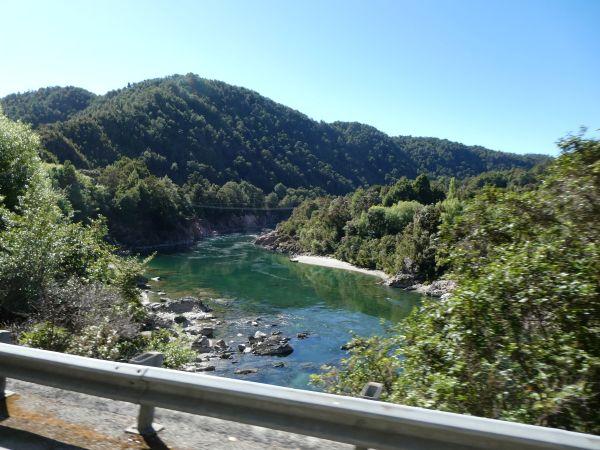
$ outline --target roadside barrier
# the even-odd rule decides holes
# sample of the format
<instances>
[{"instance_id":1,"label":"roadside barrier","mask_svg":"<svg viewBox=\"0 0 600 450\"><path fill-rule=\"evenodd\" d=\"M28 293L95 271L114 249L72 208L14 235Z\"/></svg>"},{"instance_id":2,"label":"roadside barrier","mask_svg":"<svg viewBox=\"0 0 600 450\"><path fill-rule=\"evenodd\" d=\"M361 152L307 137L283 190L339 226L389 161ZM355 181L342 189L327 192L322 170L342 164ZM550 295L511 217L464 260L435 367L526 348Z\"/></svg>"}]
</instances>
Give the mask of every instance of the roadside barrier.
<instances>
[{"instance_id":1,"label":"roadside barrier","mask_svg":"<svg viewBox=\"0 0 600 450\"><path fill-rule=\"evenodd\" d=\"M301 390L215 376L177 371L153 366L162 358L156 354L146 355L136 364L107 361L0 343L0 398L5 388L5 379L9 378L141 405L137 428L143 433L156 432L152 422L154 407L207 416L351 444L361 448L392 449L460 449L468 448L489 449L600 449L600 437L556 429L521 424L362 399ZM363 394L371 398L375 397L378 386L365 387ZM0 342L6 342L7 332L0 332Z\"/></svg>"}]
</instances>

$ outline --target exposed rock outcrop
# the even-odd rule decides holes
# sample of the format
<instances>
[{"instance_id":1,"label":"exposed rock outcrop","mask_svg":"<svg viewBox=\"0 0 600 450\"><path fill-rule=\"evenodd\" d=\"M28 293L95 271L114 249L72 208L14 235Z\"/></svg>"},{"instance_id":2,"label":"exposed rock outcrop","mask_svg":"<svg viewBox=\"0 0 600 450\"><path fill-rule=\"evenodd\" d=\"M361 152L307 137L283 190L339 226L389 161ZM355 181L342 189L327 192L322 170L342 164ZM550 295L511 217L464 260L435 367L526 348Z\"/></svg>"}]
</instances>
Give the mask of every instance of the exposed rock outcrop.
<instances>
[{"instance_id":1,"label":"exposed rock outcrop","mask_svg":"<svg viewBox=\"0 0 600 450\"><path fill-rule=\"evenodd\" d=\"M429 295L427 296L441 297L452 292L457 286L456 282L452 280L444 280L437 280L429 284L417 284L410 287L409 289L422 294Z\"/></svg>"},{"instance_id":2,"label":"exposed rock outcrop","mask_svg":"<svg viewBox=\"0 0 600 450\"><path fill-rule=\"evenodd\" d=\"M283 253L288 253L290 254L300 252L297 242L288 236L282 235L277 232L277 230L273 230L261 234L254 240L254 244L272 251Z\"/></svg>"}]
</instances>

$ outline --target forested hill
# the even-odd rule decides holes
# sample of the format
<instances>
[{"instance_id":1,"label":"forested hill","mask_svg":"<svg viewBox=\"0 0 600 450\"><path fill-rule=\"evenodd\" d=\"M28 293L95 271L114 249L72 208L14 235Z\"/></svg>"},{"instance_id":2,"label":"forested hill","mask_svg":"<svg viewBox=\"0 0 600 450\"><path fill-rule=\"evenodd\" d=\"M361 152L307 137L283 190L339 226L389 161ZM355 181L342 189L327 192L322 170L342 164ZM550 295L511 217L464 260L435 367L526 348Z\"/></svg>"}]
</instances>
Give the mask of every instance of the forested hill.
<instances>
[{"instance_id":1,"label":"forested hill","mask_svg":"<svg viewBox=\"0 0 600 450\"><path fill-rule=\"evenodd\" d=\"M9 95L1 99L1 103L5 114L10 118L32 124L35 126L67 120L76 113L87 108L96 96L96 95L84 89L75 87L57 87L42 88L35 91Z\"/></svg>"},{"instance_id":2,"label":"forested hill","mask_svg":"<svg viewBox=\"0 0 600 450\"><path fill-rule=\"evenodd\" d=\"M107 165L124 156L143 159L154 174L169 177L180 184L194 174L219 184L229 181L245 180L270 192L278 182L290 187L319 187L330 193L345 193L361 185L389 182L402 176L413 178L420 173L464 177L490 170L499 170L517 167L527 169L546 157L515 155L433 138L391 137L370 126L357 123L328 123L314 121L299 112L270 100L253 91L189 74L144 81L99 97L79 88L49 88L30 93L9 95L0 101L9 118L30 122L36 126L49 153L46 158L60 161L71 160L78 168L93 168Z\"/></svg>"}]
</instances>

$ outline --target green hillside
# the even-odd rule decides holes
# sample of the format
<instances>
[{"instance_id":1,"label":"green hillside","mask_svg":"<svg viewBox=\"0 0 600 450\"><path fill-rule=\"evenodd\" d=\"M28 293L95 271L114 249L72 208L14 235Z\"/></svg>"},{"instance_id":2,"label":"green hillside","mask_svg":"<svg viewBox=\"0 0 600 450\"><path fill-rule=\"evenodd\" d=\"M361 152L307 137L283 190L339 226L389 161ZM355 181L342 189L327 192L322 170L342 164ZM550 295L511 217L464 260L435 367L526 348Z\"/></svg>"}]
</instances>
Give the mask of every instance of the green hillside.
<instances>
[{"instance_id":1,"label":"green hillside","mask_svg":"<svg viewBox=\"0 0 600 450\"><path fill-rule=\"evenodd\" d=\"M391 137L368 125L338 122L330 124L315 121L299 112L270 100L251 90L189 74L144 81L97 97L76 88L50 88L30 93L11 95L0 100L9 118L30 122L38 127L43 146L52 154L45 157L61 161L70 160L79 168L97 168L113 163L122 157L142 158L154 175L167 175L180 185L193 175L217 184L245 180L269 193L279 182L288 187L319 187L330 193L346 193L359 186L390 182L403 176L413 178L424 171L432 176L472 176L490 170L531 167L546 158L503 153L438 139L403 136Z\"/></svg>"}]
</instances>

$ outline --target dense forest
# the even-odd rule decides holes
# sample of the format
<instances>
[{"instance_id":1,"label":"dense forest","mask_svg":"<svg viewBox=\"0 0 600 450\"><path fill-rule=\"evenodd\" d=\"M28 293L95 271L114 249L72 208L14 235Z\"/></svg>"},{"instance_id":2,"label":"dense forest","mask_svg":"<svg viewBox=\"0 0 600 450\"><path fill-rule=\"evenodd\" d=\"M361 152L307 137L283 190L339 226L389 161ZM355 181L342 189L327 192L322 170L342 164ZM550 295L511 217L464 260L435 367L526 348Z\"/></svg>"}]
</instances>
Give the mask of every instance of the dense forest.
<instances>
[{"instance_id":1,"label":"dense forest","mask_svg":"<svg viewBox=\"0 0 600 450\"><path fill-rule=\"evenodd\" d=\"M76 221L72 208L64 208L69 201L61 190L54 188L51 173L55 168L44 164L39 157L41 150L39 137L23 124L13 122L0 113L0 326L14 330L20 344L101 359L126 360L146 350L155 350L164 353L166 367L178 367L196 357L185 338L174 331L149 327L147 310L141 306L139 286L143 281L144 261L137 258L120 256L117 248L106 242L107 229L105 220L101 218L84 223ZM65 165L59 178L73 176L72 166ZM150 330L145 335L140 332L145 329ZM73 189L79 189L73 182Z\"/></svg>"},{"instance_id":2,"label":"dense forest","mask_svg":"<svg viewBox=\"0 0 600 450\"><path fill-rule=\"evenodd\" d=\"M516 170L488 173L460 181L452 179L446 191L422 175L413 180L403 179L391 186L375 186L340 197L317 198L305 201L276 230L275 246L284 251L329 254L362 266L382 269L410 285L418 280L431 280L443 276L458 282L456 291L426 301L403 323L391 329L389 334L366 339L357 336L348 346L351 352L340 368L332 368L313 380L332 392L358 396L366 381L378 381L384 384L384 399L404 404L595 433L599 433L600 326L600 226L600 141L577 136L561 140L562 155L549 166L527 171Z\"/></svg>"},{"instance_id":3,"label":"dense forest","mask_svg":"<svg viewBox=\"0 0 600 450\"><path fill-rule=\"evenodd\" d=\"M246 181L270 193L278 183L293 188L320 188L331 194L345 193L364 185L390 182L403 176L413 178L421 173L460 177L473 176L485 171L515 168L529 168L547 157L514 155L432 138L400 137L392 138L372 127L357 123L331 123L317 122L294 110L274 102L250 90L188 74L141 82L97 97L78 88L53 88L5 97L0 101L9 119L25 121L37 126L48 161L59 162L69 160L79 169L93 169L112 164L122 157L143 158L154 175L161 177L167 175L180 186L193 175L221 185L229 181Z\"/></svg>"},{"instance_id":4,"label":"dense forest","mask_svg":"<svg viewBox=\"0 0 600 450\"><path fill-rule=\"evenodd\" d=\"M435 259L440 250L439 231L442 224L452 222L462 209L462 204L488 186L518 191L530 189L539 184L543 165L529 170L513 169L506 171L492 171L458 181L453 178L447 182L443 178L432 182L426 175L420 175L414 180L402 178L392 185L375 185L357 190L344 196L327 196L306 200L294 209L290 218L278 225L273 248L287 252L331 255L361 267L381 270L389 274L398 274L395 284L405 286L419 282L433 280L442 275L447 266Z\"/></svg>"},{"instance_id":5,"label":"dense forest","mask_svg":"<svg viewBox=\"0 0 600 450\"><path fill-rule=\"evenodd\" d=\"M548 157L512 155L434 138L390 137L367 125L337 122L330 124L315 121L296 111L274 102L252 91L188 74L141 82L100 96L75 87L56 87L4 97L0 102L9 118L32 124L41 140L40 156L47 165L52 185L66 200L60 206L78 222L89 223L101 216L107 219L110 239L120 245L135 249L148 248L165 243L190 243L211 230L231 231L249 222L259 226L272 225L303 200L330 194L340 194L377 183L390 184L404 177L414 178L422 172L446 185L450 176L470 177L490 171L525 170L548 161Z\"/></svg>"}]
</instances>

